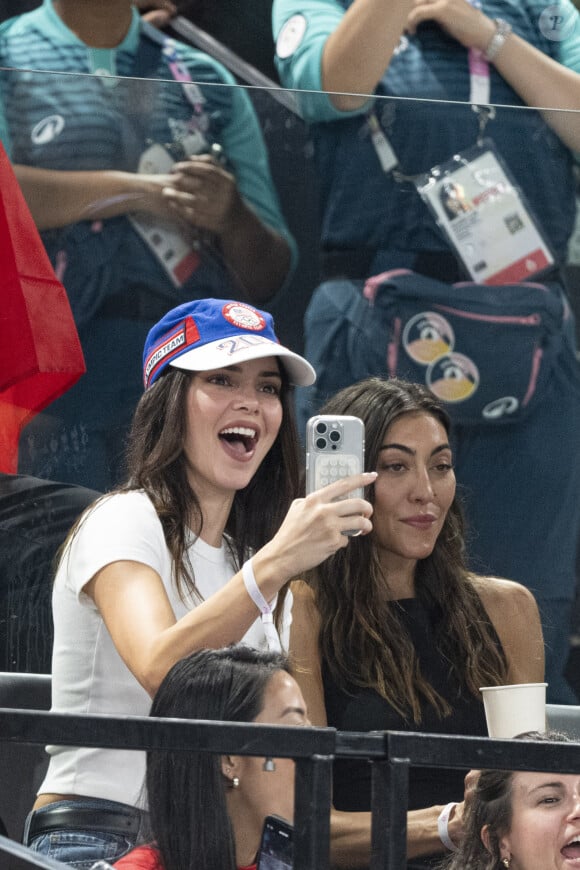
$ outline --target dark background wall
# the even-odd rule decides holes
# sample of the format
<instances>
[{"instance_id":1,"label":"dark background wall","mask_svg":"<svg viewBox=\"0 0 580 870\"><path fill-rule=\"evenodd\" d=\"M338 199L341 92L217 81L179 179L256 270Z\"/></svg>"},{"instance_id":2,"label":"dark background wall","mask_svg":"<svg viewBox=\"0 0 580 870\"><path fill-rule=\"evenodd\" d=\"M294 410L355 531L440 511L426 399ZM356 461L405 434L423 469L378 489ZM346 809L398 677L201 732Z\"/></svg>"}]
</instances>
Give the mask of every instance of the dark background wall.
<instances>
[{"instance_id":1,"label":"dark background wall","mask_svg":"<svg viewBox=\"0 0 580 870\"><path fill-rule=\"evenodd\" d=\"M271 77L275 76L272 57L274 52L271 34L271 14L272 0L192 0L183 2L175 1L180 13L224 43L239 55ZM12 16L34 9L41 4L40 0L0 0L0 21Z\"/></svg>"}]
</instances>

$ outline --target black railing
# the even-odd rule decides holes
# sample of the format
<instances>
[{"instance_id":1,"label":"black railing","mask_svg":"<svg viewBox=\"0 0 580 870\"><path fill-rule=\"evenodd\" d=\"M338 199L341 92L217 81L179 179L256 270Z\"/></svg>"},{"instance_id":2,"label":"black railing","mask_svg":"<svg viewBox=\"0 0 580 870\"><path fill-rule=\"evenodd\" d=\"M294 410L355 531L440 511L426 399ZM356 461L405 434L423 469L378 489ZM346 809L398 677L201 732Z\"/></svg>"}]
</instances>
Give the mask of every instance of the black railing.
<instances>
[{"instance_id":1,"label":"black railing","mask_svg":"<svg viewBox=\"0 0 580 870\"><path fill-rule=\"evenodd\" d=\"M294 727L139 717L85 716L26 710L0 709L0 742L49 744L142 750L151 749L194 750L220 754L241 754L265 757L293 757L296 761L294 870L325 870L329 865L329 823L331 799L331 766L334 758L367 758L372 764L372 840L371 870L403 870L406 862L406 842L409 771L411 766L470 769L495 768L580 773L580 743L557 743L464 737L406 732L340 732L330 728ZM0 852L15 854L31 867L57 868L54 862L48 862L0 836Z\"/></svg>"},{"instance_id":2,"label":"black railing","mask_svg":"<svg viewBox=\"0 0 580 870\"><path fill-rule=\"evenodd\" d=\"M384 743L382 751L376 754L372 774L372 847L371 870L404 870L406 861L407 810L409 789L409 771L412 766L439 768L480 769L486 768L580 773L580 743L509 740L492 740L488 738L450 736L407 732L385 732L380 735ZM336 756L340 756L343 733L337 732ZM349 747L353 735L348 735Z\"/></svg>"},{"instance_id":3,"label":"black railing","mask_svg":"<svg viewBox=\"0 0 580 870\"><path fill-rule=\"evenodd\" d=\"M327 728L291 727L144 717L93 715L75 715L26 710L0 709L0 741L15 743L49 744L105 748L194 750L220 754L241 754L265 757L293 757L296 761L294 840L295 866L301 870L323 870L328 866L329 816L331 793L331 768L336 740L336 730Z\"/></svg>"}]
</instances>

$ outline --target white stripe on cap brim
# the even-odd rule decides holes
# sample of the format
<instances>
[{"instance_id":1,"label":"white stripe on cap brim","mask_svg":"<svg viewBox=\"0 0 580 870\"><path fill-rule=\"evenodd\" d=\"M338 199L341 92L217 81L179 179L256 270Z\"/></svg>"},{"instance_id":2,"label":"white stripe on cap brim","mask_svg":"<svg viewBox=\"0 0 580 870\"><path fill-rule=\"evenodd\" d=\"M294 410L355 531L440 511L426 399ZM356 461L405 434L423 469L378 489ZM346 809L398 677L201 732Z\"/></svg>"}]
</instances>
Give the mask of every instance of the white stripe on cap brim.
<instances>
[{"instance_id":1,"label":"white stripe on cap brim","mask_svg":"<svg viewBox=\"0 0 580 870\"><path fill-rule=\"evenodd\" d=\"M298 386L310 386L316 381L316 372L306 359L284 347L260 335L243 333L227 338L223 338L189 350L176 357L168 365L186 371L206 371L230 366L250 360L275 356L280 357L291 383Z\"/></svg>"}]
</instances>

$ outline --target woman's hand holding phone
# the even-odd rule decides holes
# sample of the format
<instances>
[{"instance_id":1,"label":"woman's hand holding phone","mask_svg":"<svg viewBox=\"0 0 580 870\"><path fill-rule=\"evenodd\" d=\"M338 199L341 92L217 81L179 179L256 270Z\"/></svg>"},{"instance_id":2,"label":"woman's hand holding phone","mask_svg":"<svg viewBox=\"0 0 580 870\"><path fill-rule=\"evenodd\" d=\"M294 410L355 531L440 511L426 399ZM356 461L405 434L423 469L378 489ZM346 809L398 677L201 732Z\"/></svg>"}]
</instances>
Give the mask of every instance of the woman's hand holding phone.
<instances>
[{"instance_id":1,"label":"woman's hand holding phone","mask_svg":"<svg viewBox=\"0 0 580 870\"><path fill-rule=\"evenodd\" d=\"M258 551L253 559L255 569L267 559L269 567L268 572L286 580L300 576L326 559L339 549L348 545L349 538L346 534L368 534L372 529L371 517L373 509L371 503L359 496L349 498L349 494L358 489L362 491L376 480L376 472L366 472L342 478L293 502L280 528L271 541Z\"/></svg>"}]
</instances>

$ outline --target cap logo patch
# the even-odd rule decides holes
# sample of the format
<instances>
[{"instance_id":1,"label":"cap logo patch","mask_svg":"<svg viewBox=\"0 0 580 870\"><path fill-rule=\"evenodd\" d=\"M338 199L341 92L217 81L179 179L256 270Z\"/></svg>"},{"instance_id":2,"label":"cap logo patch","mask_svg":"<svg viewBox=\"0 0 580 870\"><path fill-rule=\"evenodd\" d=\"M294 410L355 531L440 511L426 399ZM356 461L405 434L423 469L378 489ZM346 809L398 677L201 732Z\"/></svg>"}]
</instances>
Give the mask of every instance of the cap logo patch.
<instances>
[{"instance_id":1,"label":"cap logo patch","mask_svg":"<svg viewBox=\"0 0 580 870\"><path fill-rule=\"evenodd\" d=\"M231 324L242 329L257 331L263 331L266 327L266 321L256 309L242 303L230 302L223 307L222 314L225 320Z\"/></svg>"},{"instance_id":2,"label":"cap logo patch","mask_svg":"<svg viewBox=\"0 0 580 870\"><path fill-rule=\"evenodd\" d=\"M144 376L145 388L149 385L152 377L159 366L175 356L185 346L189 346L196 343L200 338L198 329L193 318L189 317L180 324L178 328L164 337L162 343L156 346L152 351L145 364L144 371Z\"/></svg>"}]
</instances>

